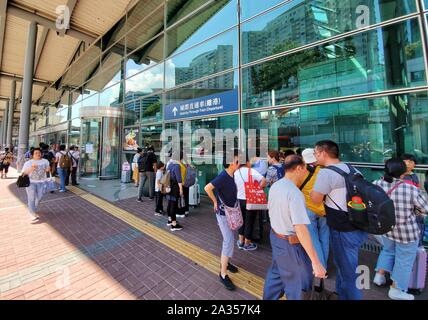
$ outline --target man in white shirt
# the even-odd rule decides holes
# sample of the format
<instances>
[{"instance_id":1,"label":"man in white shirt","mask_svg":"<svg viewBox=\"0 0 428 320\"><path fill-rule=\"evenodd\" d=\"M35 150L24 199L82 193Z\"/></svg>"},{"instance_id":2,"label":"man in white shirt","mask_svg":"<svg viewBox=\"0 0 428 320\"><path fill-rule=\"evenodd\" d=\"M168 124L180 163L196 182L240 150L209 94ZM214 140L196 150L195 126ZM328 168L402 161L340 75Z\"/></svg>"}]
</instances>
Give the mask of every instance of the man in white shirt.
<instances>
[{"instance_id":1,"label":"man in white shirt","mask_svg":"<svg viewBox=\"0 0 428 320\"><path fill-rule=\"evenodd\" d=\"M69 153L71 157L72 161L72 165L71 176L72 184L73 186L77 186L79 185L77 182L77 172L80 159L80 155L79 148L76 146L72 146Z\"/></svg>"},{"instance_id":2,"label":"man in white shirt","mask_svg":"<svg viewBox=\"0 0 428 320\"><path fill-rule=\"evenodd\" d=\"M248 160L247 164L242 166L239 170L235 172L234 177L235 182L237 186L238 192L238 199L240 203L242 213L244 221L244 225L239 229L239 239L237 243L239 250L250 251L257 250L257 245L251 241L252 237L253 229L256 217L262 213L259 211L248 211L246 208L246 200L245 183L249 183L249 172L252 176L254 181L258 181L262 190L266 185L266 180L260 173L255 170L251 168L250 162Z\"/></svg>"},{"instance_id":3,"label":"man in white shirt","mask_svg":"<svg viewBox=\"0 0 428 320\"><path fill-rule=\"evenodd\" d=\"M308 291L312 289L313 274L318 278L326 278L326 271L318 257L312 242L308 228L311 222L307 214L304 196L298 187L303 183L307 175L306 166L302 158L296 154L287 158L285 163L286 173L285 177L274 184L270 190L268 206L272 229L270 238L272 249L272 263L265 282L264 293L264 300L278 300L285 294L288 300L302 300L302 291Z\"/></svg>"}]
</instances>

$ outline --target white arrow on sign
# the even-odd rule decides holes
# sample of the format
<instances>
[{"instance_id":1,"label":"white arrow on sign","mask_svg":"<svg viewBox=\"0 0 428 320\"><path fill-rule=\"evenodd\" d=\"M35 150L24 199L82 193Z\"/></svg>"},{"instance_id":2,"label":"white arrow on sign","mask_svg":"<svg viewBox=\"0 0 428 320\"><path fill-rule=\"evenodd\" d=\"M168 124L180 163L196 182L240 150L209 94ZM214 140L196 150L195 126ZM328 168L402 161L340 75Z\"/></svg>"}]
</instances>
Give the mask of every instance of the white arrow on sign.
<instances>
[{"instance_id":1,"label":"white arrow on sign","mask_svg":"<svg viewBox=\"0 0 428 320\"><path fill-rule=\"evenodd\" d=\"M176 106L172 111L173 111L174 115L175 118L177 115L178 110Z\"/></svg>"}]
</instances>

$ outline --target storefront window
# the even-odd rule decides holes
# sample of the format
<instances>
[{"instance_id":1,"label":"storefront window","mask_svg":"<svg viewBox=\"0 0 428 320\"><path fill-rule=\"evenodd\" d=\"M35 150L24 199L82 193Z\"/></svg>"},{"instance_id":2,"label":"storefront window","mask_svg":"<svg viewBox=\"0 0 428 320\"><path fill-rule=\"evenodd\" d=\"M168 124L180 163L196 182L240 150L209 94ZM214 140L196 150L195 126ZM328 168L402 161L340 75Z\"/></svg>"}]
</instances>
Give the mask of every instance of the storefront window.
<instances>
[{"instance_id":1,"label":"storefront window","mask_svg":"<svg viewBox=\"0 0 428 320\"><path fill-rule=\"evenodd\" d=\"M425 70L421 38L418 20L412 19L333 42L286 56L261 64L247 68L243 70L243 108L247 109L265 106L274 106L297 102L301 102L394 89L426 85Z\"/></svg>"},{"instance_id":2,"label":"storefront window","mask_svg":"<svg viewBox=\"0 0 428 320\"><path fill-rule=\"evenodd\" d=\"M238 63L238 35L237 28L234 29L179 55L165 62L166 70L166 82L167 88L171 88L175 86L232 68L237 67Z\"/></svg>"},{"instance_id":3,"label":"storefront window","mask_svg":"<svg viewBox=\"0 0 428 320\"><path fill-rule=\"evenodd\" d=\"M351 31L404 15L412 13L416 11L415 1L411 0L401 1L366 1L366 5L359 0L322 1L316 0L298 0L285 2L286 4L272 11L262 15L242 25L242 63L247 63L318 41L330 38ZM245 1L243 7L246 3L263 7L266 1ZM367 19L363 19L366 12Z\"/></svg>"},{"instance_id":4,"label":"storefront window","mask_svg":"<svg viewBox=\"0 0 428 320\"><path fill-rule=\"evenodd\" d=\"M194 45L203 41L210 37L235 25L238 23L237 16L237 5L236 0L221 0L212 2L214 3L189 19L170 30L167 31L167 56L180 52L189 48ZM175 14L184 17L181 12L184 10L188 11L187 6L180 10ZM193 3L195 1L186 1L189 3Z\"/></svg>"},{"instance_id":5,"label":"storefront window","mask_svg":"<svg viewBox=\"0 0 428 320\"><path fill-rule=\"evenodd\" d=\"M285 151L289 149L296 150L300 148L313 147L318 140L328 139L336 141L340 146L342 160L346 161L366 163L382 163L393 156L408 153L415 154L419 164L428 164L428 111L425 107L428 101L427 93L394 96L312 106L307 107L250 113L243 116L244 130L263 128L268 129L269 139L269 149Z\"/></svg>"}]
</instances>

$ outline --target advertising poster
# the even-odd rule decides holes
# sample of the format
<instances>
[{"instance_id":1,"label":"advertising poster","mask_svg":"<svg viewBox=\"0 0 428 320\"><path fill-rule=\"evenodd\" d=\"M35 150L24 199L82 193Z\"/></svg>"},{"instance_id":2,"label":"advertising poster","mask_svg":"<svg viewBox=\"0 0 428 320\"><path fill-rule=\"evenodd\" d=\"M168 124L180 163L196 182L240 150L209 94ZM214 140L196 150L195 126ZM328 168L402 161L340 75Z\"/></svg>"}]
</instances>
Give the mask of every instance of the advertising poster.
<instances>
[{"instance_id":1,"label":"advertising poster","mask_svg":"<svg viewBox=\"0 0 428 320\"><path fill-rule=\"evenodd\" d=\"M138 139L139 129L135 128L125 128L124 131L124 143L123 150L126 151L136 151L139 147L138 143Z\"/></svg>"}]
</instances>

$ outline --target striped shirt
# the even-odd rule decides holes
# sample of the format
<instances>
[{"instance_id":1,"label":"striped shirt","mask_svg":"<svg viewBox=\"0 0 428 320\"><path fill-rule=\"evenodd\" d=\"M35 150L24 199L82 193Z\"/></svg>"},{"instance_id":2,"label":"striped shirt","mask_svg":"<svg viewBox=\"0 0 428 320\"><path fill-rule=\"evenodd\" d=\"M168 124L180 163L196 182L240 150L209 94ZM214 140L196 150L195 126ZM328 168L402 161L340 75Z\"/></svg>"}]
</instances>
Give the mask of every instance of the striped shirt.
<instances>
[{"instance_id":1,"label":"striped shirt","mask_svg":"<svg viewBox=\"0 0 428 320\"><path fill-rule=\"evenodd\" d=\"M391 184L382 179L374 182L374 184L379 186L387 193L396 186L398 186L389 197L393 200L395 206L396 226L392 231L385 235L387 238L400 243L409 243L419 241L420 231L416 219L416 214L427 213L428 211L428 201L418 188L411 184L402 182L404 181L395 178Z\"/></svg>"}]
</instances>

